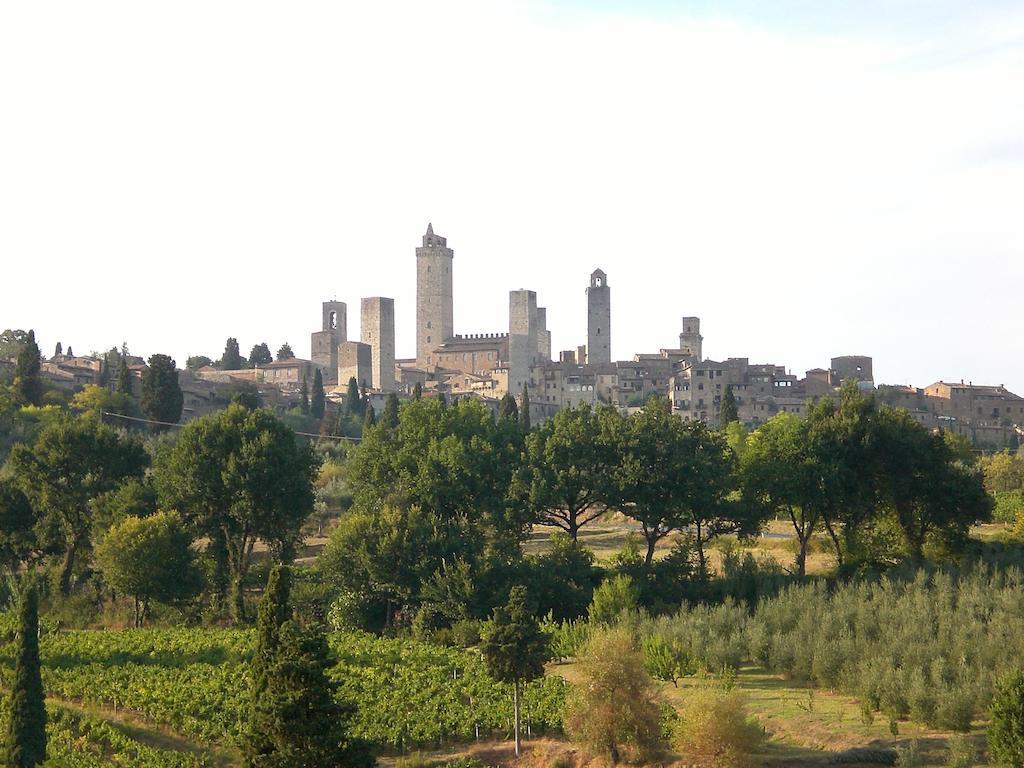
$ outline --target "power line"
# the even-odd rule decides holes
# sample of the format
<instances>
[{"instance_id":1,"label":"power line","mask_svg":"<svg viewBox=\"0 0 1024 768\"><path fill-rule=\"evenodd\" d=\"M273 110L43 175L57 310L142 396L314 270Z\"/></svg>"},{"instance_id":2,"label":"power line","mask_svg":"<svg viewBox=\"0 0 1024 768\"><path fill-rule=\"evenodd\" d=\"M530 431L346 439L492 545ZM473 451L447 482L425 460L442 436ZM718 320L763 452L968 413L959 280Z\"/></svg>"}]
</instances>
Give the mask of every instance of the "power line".
<instances>
[{"instance_id":1,"label":"power line","mask_svg":"<svg viewBox=\"0 0 1024 768\"><path fill-rule=\"evenodd\" d=\"M186 425L179 423L174 423L136 417L111 412L101 411L101 416L116 418L129 421L177 428L181 428ZM361 438L331 435L324 435L320 434L295 431L296 436L297 435L320 439L330 439L355 442L360 442Z\"/></svg>"}]
</instances>

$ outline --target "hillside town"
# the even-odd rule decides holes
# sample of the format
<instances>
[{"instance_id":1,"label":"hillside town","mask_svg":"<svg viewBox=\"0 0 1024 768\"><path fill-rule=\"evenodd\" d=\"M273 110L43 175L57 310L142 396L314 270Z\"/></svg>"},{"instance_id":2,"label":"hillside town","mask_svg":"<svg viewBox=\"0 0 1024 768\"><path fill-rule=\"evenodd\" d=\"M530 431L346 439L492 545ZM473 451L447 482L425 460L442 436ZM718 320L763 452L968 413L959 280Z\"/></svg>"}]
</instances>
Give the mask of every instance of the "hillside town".
<instances>
[{"instance_id":1,"label":"hillside town","mask_svg":"<svg viewBox=\"0 0 1024 768\"><path fill-rule=\"evenodd\" d=\"M526 391L531 419L539 423L566 407L610 405L625 413L638 409L653 394L669 397L674 412L684 421L702 421L717 427L722 399L730 389L741 421L752 428L783 412L803 415L809 403L823 396L836 398L841 384L852 379L881 403L906 409L916 421L929 428L949 430L989 449L1018 444L1024 432L1024 398L1002 385L939 381L926 385L876 383L870 355L833 356L826 366L795 374L784 363L755 361L739 356L717 361L704 357L701 318L684 315L676 346L636 352L629 360L611 359L612 311L610 276L595 268L585 288L587 307L587 342L555 353L545 311L534 290L510 290L508 330L499 332L454 332L454 251L429 223L416 252L416 357L395 358L395 299L377 296L360 299L360 340L348 338L348 303L335 300L323 301L320 328L311 334L309 358L292 356L236 368L225 367L220 361L182 370L179 380L183 394L182 422L220 410L239 387L255 388L265 406L282 413L299 406L303 384L310 388L319 370L329 411L343 405L350 379L379 411L390 392L408 398L417 386L426 396L443 395L450 400L475 397L496 411L502 398L510 392L521 406ZM78 356L69 348L43 362L41 373L49 385L72 393L89 384L111 383L101 354ZM147 362L128 354L125 359L137 388ZM0 373L13 369L14 359L0 359Z\"/></svg>"}]
</instances>

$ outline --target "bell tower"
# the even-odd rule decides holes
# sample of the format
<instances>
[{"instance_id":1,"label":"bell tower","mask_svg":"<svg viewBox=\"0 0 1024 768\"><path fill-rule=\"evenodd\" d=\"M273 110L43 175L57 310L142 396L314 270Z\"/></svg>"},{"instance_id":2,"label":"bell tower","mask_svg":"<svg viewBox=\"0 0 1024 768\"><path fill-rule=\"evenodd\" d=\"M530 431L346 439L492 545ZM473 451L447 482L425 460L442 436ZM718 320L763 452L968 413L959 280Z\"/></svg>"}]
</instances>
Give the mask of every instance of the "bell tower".
<instances>
[{"instance_id":1,"label":"bell tower","mask_svg":"<svg viewBox=\"0 0 1024 768\"><path fill-rule=\"evenodd\" d=\"M597 269L591 274L589 286L586 290L588 306L588 329L587 364L607 364L611 362L610 341L610 289L607 282L607 276L601 269Z\"/></svg>"}]
</instances>

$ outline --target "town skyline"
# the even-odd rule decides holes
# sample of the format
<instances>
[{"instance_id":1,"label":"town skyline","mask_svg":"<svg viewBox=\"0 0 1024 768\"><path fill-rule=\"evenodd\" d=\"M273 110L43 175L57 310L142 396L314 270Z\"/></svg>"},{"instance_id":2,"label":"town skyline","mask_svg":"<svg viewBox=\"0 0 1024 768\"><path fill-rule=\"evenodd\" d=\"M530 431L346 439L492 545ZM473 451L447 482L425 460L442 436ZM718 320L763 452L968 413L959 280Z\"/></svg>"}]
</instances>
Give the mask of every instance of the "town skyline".
<instances>
[{"instance_id":1,"label":"town skyline","mask_svg":"<svg viewBox=\"0 0 1024 768\"><path fill-rule=\"evenodd\" d=\"M21 119L0 125L5 283L4 326L34 327L49 352L57 340L83 351L127 342L141 354L219 355L229 335L243 345L289 341L300 355L320 301L386 295L396 298L397 355L408 358L414 347L414 247L430 220L456 251L455 332L506 330L507 291L530 287L548 310L555 351L586 342L586 278L595 267L607 271L614 294L613 358L672 345L683 314L703 318L707 356L780 361L797 373L843 353L872 355L879 381L916 384L965 379L1024 390L1024 353L1015 287L1024 281L1018 189L1024 188L1022 12L1003 2L879 13L807 11L795 21L738 3L694 10L661 4L455 3L383 9L317 5L293 17L230 3L169 13L111 5L88 10L68 4L58 26L31 4L0 10L0 96Z\"/></svg>"}]
</instances>

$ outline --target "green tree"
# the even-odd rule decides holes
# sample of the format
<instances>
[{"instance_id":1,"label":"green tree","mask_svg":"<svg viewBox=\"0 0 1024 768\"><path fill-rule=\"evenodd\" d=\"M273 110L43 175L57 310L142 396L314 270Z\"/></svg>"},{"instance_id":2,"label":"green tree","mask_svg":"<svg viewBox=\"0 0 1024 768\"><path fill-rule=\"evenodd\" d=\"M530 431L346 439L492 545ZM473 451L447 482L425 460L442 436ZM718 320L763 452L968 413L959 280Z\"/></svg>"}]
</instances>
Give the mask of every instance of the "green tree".
<instances>
[{"instance_id":1,"label":"green tree","mask_svg":"<svg viewBox=\"0 0 1024 768\"><path fill-rule=\"evenodd\" d=\"M285 341L277 351L276 360L279 361L294 359L296 357L289 343Z\"/></svg>"},{"instance_id":2,"label":"green tree","mask_svg":"<svg viewBox=\"0 0 1024 768\"><path fill-rule=\"evenodd\" d=\"M325 412L325 394L322 376L320 369L316 368L314 376L310 406L310 415L317 419L322 419Z\"/></svg>"},{"instance_id":3,"label":"green tree","mask_svg":"<svg viewBox=\"0 0 1024 768\"><path fill-rule=\"evenodd\" d=\"M244 361L241 356L238 341L233 337L229 337L226 342L225 349L219 362L219 367L223 370L237 370L246 367Z\"/></svg>"},{"instance_id":4,"label":"green tree","mask_svg":"<svg viewBox=\"0 0 1024 768\"><path fill-rule=\"evenodd\" d=\"M157 494L150 478L131 478L120 484L115 490L97 496L91 503L93 515L93 536L98 542L111 527L119 524L130 517L142 518L154 515L157 511Z\"/></svg>"},{"instance_id":5,"label":"green tree","mask_svg":"<svg viewBox=\"0 0 1024 768\"><path fill-rule=\"evenodd\" d=\"M393 430L398 428L400 416L400 406L398 398L395 393L390 393L387 397L385 403L385 407L382 414L381 422L386 429Z\"/></svg>"},{"instance_id":6,"label":"green tree","mask_svg":"<svg viewBox=\"0 0 1024 768\"><path fill-rule=\"evenodd\" d=\"M70 404L71 410L84 414L91 414L94 418L101 419L104 413L110 413L124 415L132 415L136 413L135 405L131 398L118 392L113 392L106 388L90 384L74 395Z\"/></svg>"},{"instance_id":7,"label":"green tree","mask_svg":"<svg viewBox=\"0 0 1024 768\"><path fill-rule=\"evenodd\" d=\"M33 330L29 330L25 339L19 350L16 361L14 382L15 388L22 400L30 405L41 406L43 391L43 385L41 377L41 356Z\"/></svg>"},{"instance_id":8,"label":"green tree","mask_svg":"<svg viewBox=\"0 0 1024 768\"><path fill-rule=\"evenodd\" d=\"M580 682L573 686L566 704L565 730L573 741L596 753L606 755L614 766L618 764L626 751L634 761L643 764L662 748L664 740L661 733L661 712L656 700L654 684L644 667L641 655L636 651L631 633L625 629L610 629L593 634L580 654L578 665Z\"/></svg>"},{"instance_id":9,"label":"green tree","mask_svg":"<svg viewBox=\"0 0 1024 768\"><path fill-rule=\"evenodd\" d=\"M519 410L515 398L507 392L500 401L498 413L498 418L502 420L506 420L513 423L519 423Z\"/></svg>"},{"instance_id":10,"label":"green tree","mask_svg":"<svg viewBox=\"0 0 1024 768\"><path fill-rule=\"evenodd\" d=\"M186 370L195 372L205 367L212 365L213 361L208 356L202 355L197 356L189 356L186 361Z\"/></svg>"},{"instance_id":11,"label":"green tree","mask_svg":"<svg viewBox=\"0 0 1024 768\"><path fill-rule=\"evenodd\" d=\"M28 339L28 333L20 329L6 329L0 335L0 359L12 360L16 360L21 350Z\"/></svg>"},{"instance_id":12,"label":"green tree","mask_svg":"<svg viewBox=\"0 0 1024 768\"><path fill-rule=\"evenodd\" d=\"M926 537L935 532L949 541L965 542L968 530L974 522L988 520L994 505L984 486L982 474L976 467L967 465L957 457L953 445L941 434L933 434L913 419L906 410L883 407L878 412L870 437L874 460L874 469L878 498L892 513L901 531L908 554L912 560L921 560Z\"/></svg>"},{"instance_id":13,"label":"green tree","mask_svg":"<svg viewBox=\"0 0 1024 768\"><path fill-rule=\"evenodd\" d=\"M521 721L520 706L522 685L543 675L545 662L548 657L547 641L536 619L527 608L526 589L520 585L512 588L507 605L494 609L493 617L483 633L481 649L489 674L495 679L513 685L515 753L518 758L521 749L520 726Z\"/></svg>"},{"instance_id":14,"label":"green tree","mask_svg":"<svg viewBox=\"0 0 1024 768\"><path fill-rule=\"evenodd\" d=\"M151 602L170 603L190 598L197 594L201 587L200 575L195 566L191 545L191 537L184 529L176 513L159 512L148 517L129 517L111 527L96 548L96 559L106 579L115 589L134 598L134 624L136 628L142 627L148 615Z\"/></svg>"},{"instance_id":15,"label":"green tree","mask_svg":"<svg viewBox=\"0 0 1024 768\"><path fill-rule=\"evenodd\" d=\"M1024 766L1024 670L1017 669L1008 673L998 681L989 712L991 723L988 730L988 739L990 755L995 763L1010 766Z\"/></svg>"},{"instance_id":16,"label":"green tree","mask_svg":"<svg viewBox=\"0 0 1024 768\"><path fill-rule=\"evenodd\" d=\"M520 409L519 414L521 426L524 433L529 433L531 429L530 403L528 387L524 384L522 392Z\"/></svg>"},{"instance_id":17,"label":"green tree","mask_svg":"<svg viewBox=\"0 0 1024 768\"><path fill-rule=\"evenodd\" d=\"M328 671L335 663L321 634L314 631L303 631L290 617L287 570L279 567L273 571L259 611L257 646L253 661L252 677L253 683L245 761L246 768L279 768L333 766L350 766L357 768L372 765L372 760L362 744L348 735L355 708L337 701L336 685L329 678Z\"/></svg>"},{"instance_id":18,"label":"green tree","mask_svg":"<svg viewBox=\"0 0 1024 768\"><path fill-rule=\"evenodd\" d=\"M140 398L141 411L151 420L168 424L176 424L180 419L183 407L183 395L179 382L175 361L168 356L161 354L154 354L149 359L147 368L142 371Z\"/></svg>"},{"instance_id":19,"label":"green tree","mask_svg":"<svg viewBox=\"0 0 1024 768\"><path fill-rule=\"evenodd\" d=\"M304 376L302 383L300 394L300 409L303 415L308 415L310 412L310 408L309 389L307 381Z\"/></svg>"},{"instance_id":20,"label":"green tree","mask_svg":"<svg viewBox=\"0 0 1024 768\"><path fill-rule=\"evenodd\" d=\"M19 625L16 656L11 696L5 757L5 765L11 768L33 768L46 760L46 724L45 697L42 683L38 639L38 598L35 585L31 583L24 587L19 604Z\"/></svg>"},{"instance_id":21,"label":"green tree","mask_svg":"<svg viewBox=\"0 0 1024 768\"><path fill-rule=\"evenodd\" d=\"M45 427L31 448L23 444L14 447L8 461L23 490L42 518L43 546L64 554L58 584L63 595L70 594L77 555L90 547L93 518L91 502L99 496L114 489L128 478L141 477L149 459L141 444L132 439L120 437L117 432L94 419L80 417L73 419L64 418Z\"/></svg>"},{"instance_id":22,"label":"green tree","mask_svg":"<svg viewBox=\"0 0 1024 768\"><path fill-rule=\"evenodd\" d=\"M371 404L367 403L366 408L364 424L364 435L366 430L375 426L377 422L376 417L375 410Z\"/></svg>"},{"instance_id":23,"label":"green tree","mask_svg":"<svg viewBox=\"0 0 1024 768\"><path fill-rule=\"evenodd\" d=\"M278 654L281 626L293 617L289 603L291 572L288 567L277 565L271 571L257 611L256 645L251 665L252 695L251 699L248 742L246 746L246 761L248 765L259 765L260 758L272 754L274 747L270 734L264 732L265 728L260 721L260 702L266 694L269 685L268 674Z\"/></svg>"},{"instance_id":24,"label":"green tree","mask_svg":"<svg viewBox=\"0 0 1024 768\"><path fill-rule=\"evenodd\" d=\"M602 582L594 592L593 599L588 612L590 621L596 624L613 624L623 612L635 611L638 606L640 594L638 586L628 575L619 574Z\"/></svg>"},{"instance_id":25,"label":"green tree","mask_svg":"<svg viewBox=\"0 0 1024 768\"><path fill-rule=\"evenodd\" d=\"M63 349L62 345L60 341L58 341L55 348L54 357L60 357L63 353Z\"/></svg>"},{"instance_id":26,"label":"green tree","mask_svg":"<svg viewBox=\"0 0 1024 768\"><path fill-rule=\"evenodd\" d=\"M36 541L34 530L36 517L28 499L12 479L0 478L0 566L15 573L22 562L26 561L35 547Z\"/></svg>"},{"instance_id":27,"label":"green tree","mask_svg":"<svg viewBox=\"0 0 1024 768\"><path fill-rule=\"evenodd\" d=\"M280 555L291 551L302 523L314 509L313 483L318 465L308 444L297 442L294 432L266 409L250 410L234 403L222 412L187 423L173 447L158 456L154 474L162 508L177 510L199 533L219 538L225 549L232 590L232 613L236 620L244 620L243 582L251 562L252 551L257 539L268 543Z\"/></svg>"},{"instance_id":28,"label":"green tree","mask_svg":"<svg viewBox=\"0 0 1024 768\"><path fill-rule=\"evenodd\" d=\"M414 384L412 394L413 400L417 401L422 399L422 384L418 381Z\"/></svg>"},{"instance_id":29,"label":"green tree","mask_svg":"<svg viewBox=\"0 0 1024 768\"><path fill-rule=\"evenodd\" d=\"M747 513L751 507L730 501L728 497L734 488L733 457L721 433L711 431L701 422L684 423L672 414L668 399L655 395L650 398L642 410L629 417L621 431L620 448L621 461L614 471L617 481L617 506L623 513L639 522L647 545L645 565L651 564L657 543L674 531L687 527L692 534L702 576L707 574L705 548L709 541L726 533L751 534L761 525L758 516Z\"/></svg>"},{"instance_id":30,"label":"green tree","mask_svg":"<svg viewBox=\"0 0 1024 768\"><path fill-rule=\"evenodd\" d=\"M738 408L731 384L727 384L720 403L719 418L719 424L720 428L724 428L729 424L739 420Z\"/></svg>"},{"instance_id":31,"label":"green tree","mask_svg":"<svg viewBox=\"0 0 1024 768\"><path fill-rule=\"evenodd\" d=\"M365 415L365 404L360 391L358 383L355 377L351 377L347 383L345 399L345 409L350 416L356 419L362 419Z\"/></svg>"},{"instance_id":32,"label":"green tree","mask_svg":"<svg viewBox=\"0 0 1024 768\"><path fill-rule=\"evenodd\" d=\"M117 393L121 394L127 397L132 397L134 394L133 377L127 356L122 356L118 356L117 382L116 389Z\"/></svg>"},{"instance_id":33,"label":"green tree","mask_svg":"<svg viewBox=\"0 0 1024 768\"><path fill-rule=\"evenodd\" d=\"M814 503L816 480L807 431L807 422L792 413L779 413L748 436L741 472L744 503L761 508L764 515L785 515L792 525L798 542L796 565L798 575L805 576L807 552L811 538L821 525L821 508Z\"/></svg>"},{"instance_id":34,"label":"green tree","mask_svg":"<svg viewBox=\"0 0 1024 768\"><path fill-rule=\"evenodd\" d=\"M620 461L621 416L612 408L604 408L595 411L584 403L577 407L563 409L527 436L523 464L516 476L514 490L536 514L538 521L564 530L573 540L577 540L580 529L603 515L616 498L615 470Z\"/></svg>"},{"instance_id":35,"label":"green tree","mask_svg":"<svg viewBox=\"0 0 1024 768\"><path fill-rule=\"evenodd\" d=\"M251 350L248 362L248 366L252 368L266 365L273 362L273 357L267 344L264 342L253 346Z\"/></svg>"}]
</instances>

